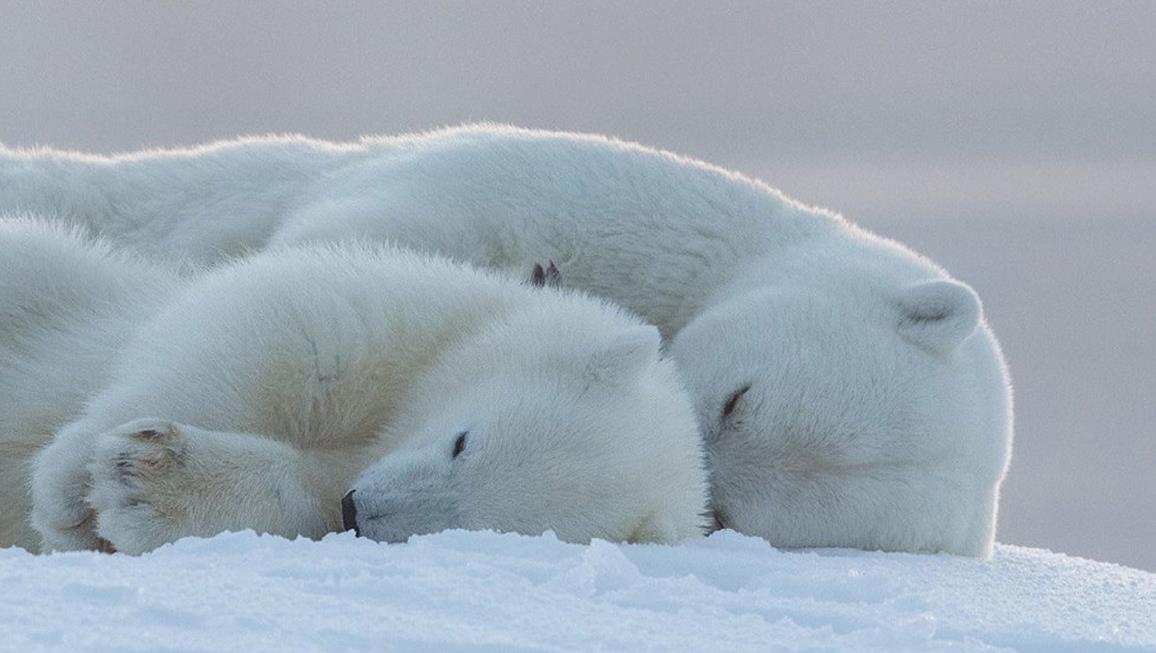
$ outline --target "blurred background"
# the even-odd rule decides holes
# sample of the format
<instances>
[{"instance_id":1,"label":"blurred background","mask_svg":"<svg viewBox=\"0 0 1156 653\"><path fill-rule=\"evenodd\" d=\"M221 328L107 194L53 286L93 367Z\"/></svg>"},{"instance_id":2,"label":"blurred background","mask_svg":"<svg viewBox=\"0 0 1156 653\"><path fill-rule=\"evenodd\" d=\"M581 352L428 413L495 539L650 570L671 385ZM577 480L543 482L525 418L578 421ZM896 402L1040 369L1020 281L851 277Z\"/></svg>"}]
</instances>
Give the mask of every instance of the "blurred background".
<instances>
[{"instance_id":1,"label":"blurred background","mask_svg":"<svg viewBox=\"0 0 1156 653\"><path fill-rule=\"evenodd\" d=\"M1156 24L1156 2L1025 2L571 3L157 2L6 0L0 6L0 141L10 146L44 145L106 153L153 146L185 145L251 133L297 132L336 140L485 120L535 127L604 133L693 156L753 175L808 203L825 206L929 256L978 290L1012 368L1017 414L1015 454L1000 513L999 539L1156 571Z\"/></svg>"}]
</instances>

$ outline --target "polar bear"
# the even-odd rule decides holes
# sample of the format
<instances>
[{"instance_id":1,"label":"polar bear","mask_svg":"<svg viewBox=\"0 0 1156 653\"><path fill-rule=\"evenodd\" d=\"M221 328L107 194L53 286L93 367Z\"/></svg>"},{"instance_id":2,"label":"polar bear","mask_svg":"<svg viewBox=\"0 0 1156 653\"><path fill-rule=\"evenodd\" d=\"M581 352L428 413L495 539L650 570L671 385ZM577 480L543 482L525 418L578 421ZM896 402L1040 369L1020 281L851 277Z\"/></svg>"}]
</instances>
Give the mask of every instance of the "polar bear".
<instances>
[{"instance_id":1,"label":"polar bear","mask_svg":"<svg viewBox=\"0 0 1156 653\"><path fill-rule=\"evenodd\" d=\"M40 150L0 152L0 206L50 212L133 246L181 251L192 260L211 263L251 251L303 242L371 239L395 242L491 268L521 271L553 259L567 284L615 301L658 327L693 393L707 449L715 523L788 547L841 546L904 551L940 551L987 557L994 538L999 493L1012 450L1012 409L1009 376L976 294L932 262L829 212L802 205L758 181L687 158L603 137L480 125L338 145L291 136L245 139L185 150L141 152L109 158Z\"/></svg>"},{"instance_id":2,"label":"polar bear","mask_svg":"<svg viewBox=\"0 0 1156 653\"><path fill-rule=\"evenodd\" d=\"M0 546L14 545L35 551L40 540L28 522L27 464L34 452L57 430L79 415L88 396L106 382L114 353L127 343L141 315L151 315L184 282L166 267L152 265L140 257L116 252L99 241L83 244L77 230L24 218L0 219Z\"/></svg>"},{"instance_id":3,"label":"polar bear","mask_svg":"<svg viewBox=\"0 0 1156 653\"><path fill-rule=\"evenodd\" d=\"M22 319L47 332L25 366L0 372L5 387L18 387L38 367L76 366L78 377L99 381L81 407L71 396L59 406L67 421L32 459L31 521L47 550L106 549L138 554L184 536L248 528L281 535L317 537L343 527L343 514L362 535L387 542L448 528L491 529L535 534L550 530L566 541L672 542L704 532L708 483L692 404L671 361L661 356L658 330L606 302L571 291L542 289L414 253L354 246L291 248L249 259L180 284L162 300L124 300L117 294L136 283L141 270L56 229L44 229L41 249L57 248L48 262L71 269L96 262L122 274L87 278L80 285L24 255L30 237L0 237L0 262L30 279L37 270L59 288L59 307L43 306ZM44 316L75 305L105 304L129 340L55 327L75 320ZM0 445L26 451L42 444L62 417L54 414L41 423L5 423ZM25 395L49 404L59 390L49 383L28 389ZM28 516L5 507L3 533ZM5 497L18 493L20 483L4 475Z\"/></svg>"}]
</instances>

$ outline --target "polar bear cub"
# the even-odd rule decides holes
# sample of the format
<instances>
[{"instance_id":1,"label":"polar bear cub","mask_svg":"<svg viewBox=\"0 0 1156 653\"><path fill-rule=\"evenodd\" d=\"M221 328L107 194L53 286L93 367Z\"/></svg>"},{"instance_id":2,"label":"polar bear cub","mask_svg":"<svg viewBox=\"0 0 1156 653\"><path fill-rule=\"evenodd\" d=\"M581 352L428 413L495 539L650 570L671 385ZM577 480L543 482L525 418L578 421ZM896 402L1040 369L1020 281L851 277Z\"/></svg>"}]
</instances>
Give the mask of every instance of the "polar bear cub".
<instances>
[{"instance_id":1,"label":"polar bear cub","mask_svg":"<svg viewBox=\"0 0 1156 653\"><path fill-rule=\"evenodd\" d=\"M106 548L137 554L184 536L240 529L313 537L342 528L342 497L354 490L345 507L357 509L354 526L367 537L391 542L449 527L539 533L552 529L561 539L670 542L702 533L707 489L693 407L671 362L661 357L659 332L607 303L570 292L539 289L412 253L354 247L291 249L259 256L202 276L150 311L125 313L124 326L138 325L83 409L33 460L31 521L49 550ZM64 332L56 350L68 353L75 335ZM4 442L24 438L25 433L0 433Z\"/></svg>"},{"instance_id":2,"label":"polar bear cub","mask_svg":"<svg viewBox=\"0 0 1156 653\"><path fill-rule=\"evenodd\" d=\"M30 498L27 491L29 458L57 430L79 414L86 399L106 382L115 353L128 343L142 315L150 315L184 283L168 268L152 265L138 256L117 252L100 242L83 242L75 229L24 218L0 219L0 546L16 545L35 551L40 540L29 523Z\"/></svg>"}]
</instances>

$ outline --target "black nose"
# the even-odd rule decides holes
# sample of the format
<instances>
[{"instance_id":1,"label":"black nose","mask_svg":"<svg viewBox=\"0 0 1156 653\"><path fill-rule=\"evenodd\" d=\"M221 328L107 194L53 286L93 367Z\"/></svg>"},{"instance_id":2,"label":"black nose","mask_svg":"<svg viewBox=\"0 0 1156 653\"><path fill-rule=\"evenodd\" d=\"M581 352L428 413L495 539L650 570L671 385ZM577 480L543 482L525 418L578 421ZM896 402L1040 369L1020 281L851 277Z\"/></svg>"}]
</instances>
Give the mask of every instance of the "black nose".
<instances>
[{"instance_id":1,"label":"black nose","mask_svg":"<svg viewBox=\"0 0 1156 653\"><path fill-rule=\"evenodd\" d=\"M361 536L356 521L356 507L354 503L353 496L355 491L351 490L341 499L342 515L342 523L344 531L353 530L356 536Z\"/></svg>"}]
</instances>

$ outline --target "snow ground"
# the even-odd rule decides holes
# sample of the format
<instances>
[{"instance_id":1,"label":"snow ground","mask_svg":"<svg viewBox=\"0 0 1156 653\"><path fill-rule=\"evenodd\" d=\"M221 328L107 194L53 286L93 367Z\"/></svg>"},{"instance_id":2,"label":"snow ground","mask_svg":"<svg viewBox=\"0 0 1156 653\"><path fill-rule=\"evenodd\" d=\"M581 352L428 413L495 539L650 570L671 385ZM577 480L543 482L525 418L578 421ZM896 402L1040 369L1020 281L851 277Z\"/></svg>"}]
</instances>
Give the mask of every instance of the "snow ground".
<instances>
[{"instance_id":1,"label":"snow ground","mask_svg":"<svg viewBox=\"0 0 1156 653\"><path fill-rule=\"evenodd\" d=\"M540 537L454 531L413 538L405 545L384 545L341 533L316 542L237 533L182 541L139 558L91 553L33 556L15 548L0 551L0 650L9 651L562 651L574 650L783 651L808 650L1109 651L1156 650L1156 574L1022 547L1000 546L990 563L964 558L835 550L791 552L777 551L761 540L727 532L677 546L561 543L549 534Z\"/></svg>"}]
</instances>

